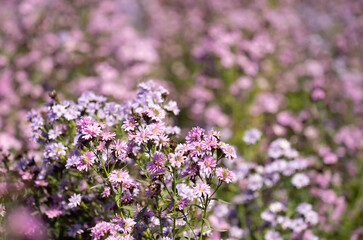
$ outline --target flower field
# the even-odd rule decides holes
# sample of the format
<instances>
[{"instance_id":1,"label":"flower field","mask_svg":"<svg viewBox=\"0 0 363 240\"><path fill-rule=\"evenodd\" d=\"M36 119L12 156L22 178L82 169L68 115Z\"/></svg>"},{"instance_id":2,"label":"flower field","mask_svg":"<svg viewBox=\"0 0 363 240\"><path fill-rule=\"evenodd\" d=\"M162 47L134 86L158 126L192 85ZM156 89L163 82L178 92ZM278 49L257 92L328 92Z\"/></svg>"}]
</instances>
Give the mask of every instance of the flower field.
<instances>
[{"instance_id":1,"label":"flower field","mask_svg":"<svg viewBox=\"0 0 363 240\"><path fill-rule=\"evenodd\" d=\"M79 239L106 240L193 240L240 240L331 240L363 240L363 1L351 0L182 0L75 0L3 0L0 11L0 239L13 240Z\"/></svg>"}]
</instances>

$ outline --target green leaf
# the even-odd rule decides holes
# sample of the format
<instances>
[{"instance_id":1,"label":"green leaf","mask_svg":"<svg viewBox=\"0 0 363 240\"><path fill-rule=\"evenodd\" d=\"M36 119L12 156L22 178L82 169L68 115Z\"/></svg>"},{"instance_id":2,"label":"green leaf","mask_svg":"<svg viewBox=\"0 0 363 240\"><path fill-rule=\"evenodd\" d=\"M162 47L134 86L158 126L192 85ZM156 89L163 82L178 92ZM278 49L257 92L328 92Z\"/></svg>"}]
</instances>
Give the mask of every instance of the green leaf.
<instances>
[{"instance_id":1,"label":"green leaf","mask_svg":"<svg viewBox=\"0 0 363 240\"><path fill-rule=\"evenodd\" d=\"M145 206L138 214L135 220L136 224L137 223L140 221L142 217L145 213L147 207Z\"/></svg>"},{"instance_id":2,"label":"green leaf","mask_svg":"<svg viewBox=\"0 0 363 240\"><path fill-rule=\"evenodd\" d=\"M182 178L177 180L176 183L179 183L190 177L190 174Z\"/></svg>"},{"instance_id":3,"label":"green leaf","mask_svg":"<svg viewBox=\"0 0 363 240\"><path fill-rule=\"evenodd\" d=\"M212 198L211 200L219 201L220 202L226 204L232 204L228 202L218 198Z\"/></svg>"},{"instance_id":4,"label":"green leaf","mask_svg":"<svg viewBox=\"0 0 363 240\"><path fill-rule=\"evenodd\" d=\"M210 224L208 220L205 218L203 218L203 221L207 224L208 228L210 228Z\"/></svg>"},{"instance_id":5,"label":"green leaf","mask_svg":"<svg viewBox=\"0 0 363 240\"><path fill-rule=\"evenodd\" d=\"M131 211L135 211L135 207L129 206L123 206L120 208L125 209Z\"/></svg>"},{"instance_id":6,"label":"green leaf","mask_svg":"<svg viewBox=\"0 0 363 240\"><path fill-rule=\"evenodd\" d=\"M214 228L207 228L203 231L215 230L214 231L222 232L226 232L228 230Z\"/></svg>"},{"instance_id":7,"label":"green leaf","mask_svg":"<svg viewBox=\"0 0 363 240\"><path fill-rule=\"evenodd\" d=\"M192 206L195 206L201 209L202 210L204 210L204 207L200 206L196 204L192 204Z\"/></svg>"},{"instance_id":8,"label":"green leaf","mask_svg":"<svg viewBox=\"0 0 363 240\"><path fill-rule=\"evenodd\" d=\"M90 187L90 189L98 188L104 186L104 184L100 184Z\"/></svg>"},{"instance_id":9,"label":"green leaf","mask_svg":"<svg viewBox=\"0 0 363 240\"><path fill-rule=\"evenodd\" d=\"M151 184L145 180L137 179L135 179L141 183L147 184Z\"/></svg>"}]
</instances>

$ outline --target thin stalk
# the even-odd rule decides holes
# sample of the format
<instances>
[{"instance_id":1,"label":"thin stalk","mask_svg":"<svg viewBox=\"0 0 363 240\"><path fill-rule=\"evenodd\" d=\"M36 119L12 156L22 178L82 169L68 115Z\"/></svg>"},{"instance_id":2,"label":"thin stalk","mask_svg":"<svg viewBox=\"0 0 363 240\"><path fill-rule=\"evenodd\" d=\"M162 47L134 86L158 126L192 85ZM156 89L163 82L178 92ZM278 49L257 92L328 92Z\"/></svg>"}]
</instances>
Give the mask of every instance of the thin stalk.
<instances>
[{"instance_id":1,"label":"thin stalk","mask_svg":"<svg viewBox=\"0 0 363 240\"><path fill-rule=\"evenodd\" d=\"M175 240L175 237L176 233L175 235L176 225L176 171L174 167L173 170L173 240Z\"/></svg>"},{"instance_id":2,"label":"thin stalk","mask_svg":"<svg viewBox=\"0 0 363 240\"><path fill-rule=\"evenodd\" d=\"M203 234L205 222L206 213L209 199L208 198L208 194L205 199L205 202L203 212L202 222L201 231L200 235L199 240L202 240L203 236Z\"/></svg>"}]
</instances>

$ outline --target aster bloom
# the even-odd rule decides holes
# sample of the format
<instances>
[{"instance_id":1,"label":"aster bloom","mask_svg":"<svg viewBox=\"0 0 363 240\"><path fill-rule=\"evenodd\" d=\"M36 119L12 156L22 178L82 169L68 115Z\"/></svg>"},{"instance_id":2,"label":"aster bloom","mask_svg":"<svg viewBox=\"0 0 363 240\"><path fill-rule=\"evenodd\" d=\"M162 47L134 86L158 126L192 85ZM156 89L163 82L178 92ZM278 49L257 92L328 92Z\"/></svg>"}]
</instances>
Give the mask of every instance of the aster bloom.
<instances>
[{"instance_id":1,"label":"aster bloom","mask_svg":"<svg viewBox=\"0 0 363 240\"><path fill-rule=\"evenodd\" d=\"M122 187L125 188L130 188L135 186L135 183L133 179L126 170L120 169L122 170L115 170L110 173L108 177L110 182L113 183L122 184Z\"/></svg>"},{"instance_id":2,"label":"aster bloom","mask_svg":"<svg viewBox=\"0 0 363 240\"><path fill-rule=\"evenodd\" d=\"M82 198L81 194L74 194L69 198L69 202L68 205L70 208L74 208L80 205L81 203Z\"/></svg>"},{"instance_id":3,"label":"aster bloom","mask_svg":"<svg viewBox=\"0 0 363 240\"><path fill-rule=\"evenodd\" d=\"M208 135L204 137L204 141L202 143L202 148L203 150L207 150L212 151L210 150L214 149L218 147L218 139L213 135Z\"/></svg>"},{"instance_id":4,"label":"aster bloom","mask_svg":"<svg viewBox=\"0 0 363 240\"><path fill-rule=\"evenodd\" d=\"M165 110L172 112L173 112L174 115L178 115L180 111L180 109L178 107L176 102L171 100L172 101L170 101L164 106Z\"/></svg>"},{"instance_id":5,"label":"aster bloom","mask_svg":"<svg viewBox=\"0 0 363 240\"><path fill-rule=\"evenodd\" d=\"M81 234L85 231L82 229L82 225L80 224L74 224L73 226L68 228L68 236L72 237L76 237L76 236Z\"/></svg>"},{"instance_id":6,"label":"aster bloom","mask_svg":"<svg viewBox=\"0 0 363 240\"><path fill-rule=\"evenodd\" d=\"M108 222L103 221L98 223L92 228L91 232L91 236L93 240L99 240L103 239L108 236L116 234L116 230L114 229L114 225Z\"/></svg>"},{"instance_id":7,"label":"aster bloom","mask_svg":"<svg viewBox=\"0 0 363 240\"><path fill-rule=\"evenodd\" d=\"M165 118L166 114L165 112L160 106L156 105L152 105L151 107L150 105L146 113L148 117L149 117L153 120L157 121L161 121Z\"/></svg>"},{"instance_id":8,"label":"aster bloom","mask_svg":"<svg viewBox=\"0 0 363 240\"><path fill-rule=\"evenodd\" d=\"M127 119L123 122L122 127L124 130L124 131L128 132L130 131L134 131L135 129L138 125L138 123L132 118L128 118L130 119Z\"/></svg>"},{"instance_id":9,"label":"aster bloom","mask_svg":"<svg viewBox=\"0 0 363 240\"><path fill-rule=\"evenodd\" d=\"M67 153L67 149L62 143L58 142L51 142L45 146L44 153L44 157L47 158L57 160L62 156L65 156Z\"/></svg>"},{"instance_id":10,"label":"aster bloom","mask_svg":"<svg viewBox=\"0 0 363 240\"><path fill-rule=\"evenodd\" d=\"M292 183L295 187L300 188L304 187L308 185L309 185L310 181L308 177L308 176L304 175L306 174L300 173L298 173L294 175L291 180Z\"/></svg>"},{"instance_id":11,"label":"aster bloom","mask_svg":"<svg viewBox=\"0 0 363 240\"><path fill-rule=\"evenodd\" d=\"M146 127L150 133L150 139L152 139L157 140L161 134L162 135L165 131L165 123L163 122L156 122L151 124Z\"/></svg>"},{"instance_id":12,"label":"aster bloom","mask_svg":"<svg viewBox=\"0 0 363 240\"><path fill-rule=\"evenodd\" d=\"M119 159L123 159L127 157L128 149L127 142L123 141L118 140L114 142L110 145L110 148L113 154Z\"/></svg>"},{"instance_id":13,"label":"aster bloom","mask_svg":"<svg viewBox=\"0 0 363 240\"><path fill-rule=\"evenodd\" d=\"M144 143L147 143L149 139L150 141L150 136L152 135L149 129L145 127L142 128L136 131L136 133L133 137L133 141L134 140L136 144L140 145Z\"/></svg>"},{"instance_id":14,"label":"aster bloom","mask_svg":"<svg viewBox=\"0 0 363 240\"><path fill-rule=\"evenodd\" d=\"M234 148L228 144L221 142L220 141L219 145L221 149L224 154L224 157L230 160L232 160L236 158L237 156Z\"/></svg>"},{"instance_id":15,"label":"aster bloom","mask_svg":"<svg viewBox=\"0 0 363 240\"><path fill-rule=\"evenodd\" d=\"M6 213L5 208L2 203L1 205L0 203L0 216L3 217L4 217Z\"/></svg>"},{"instance_id":16,"label":"aster bloom","mask_svg":"<svg viewBox=\"0 0 363 240\"><path fill-rule=\"evenodd\" d=\"M55 218L62 214L62 211L58 208L60 207L53 207L51 208L47 210L46 210L45 214L46 214L48 218Z\"/></svg>"},{"instance_id":17,"label":"aster bloom","mask_svg":"<svg viewBox=\"0 0 363 240\"><path fill-rule=\"evenodd\" d=\"M186 158L182 153L178 152L174 153L176 154L171 153L168 155L168 159L172 167L176 167L179 168L184 165L185 160Z\"/></svg>"},{"instance_id":18,"label":"aster bloom","mask_svg":"<svg viewBox=\"0 0 363 240\"><path fill-rule=\"evenodd\" d=\"M210 186L202 181L198 181L196 184L196 186L192 189L194 190L194 194L198 197L202 197L203 195L205 196L210 195L211 191L210 193L211 189Z\"/></svg>"},{"instance_id":19,"label":"aster bloom","mask_svg":"<svg viewBox=\"0 0 363 240\"><path fill-rule=\"evenodd\" d=\"M200 172L205 176L209 176L215 168L216 167L216 163L213 156L209 155L207 155L203 157L201 161L198 162L198 164L200 168Z\"/></svg>"},{"instance_id":20,"label":"aster bloom","mask_svg":"<svg viewBox=\"0 0 363 240\"><path fill-rule=\"evenodd\" d=\"M98 146L97 144L96 150L101 152L102 151L103 151L106 144L106 142L104 141L99 141Z\"/></svg>"},{"instance_id":21,"label":"aster bloom","mask_svg":"<svg viewBox=\"0 0 363 240\"><path fill-rule=\"evenodd\" d=\"M248 188L254 191L262 188L263 184L263 179L261 175L257 174L252 174L254 175L250 175L247 180L247 184Z\"/></svg>"},{"instance_id":22,"label":"aster bloom","mask_svg":"<svg viewBox=\"0 0 363 240\"><path fill-rule=\"evenodd\" d=\"M256 128L252 128L245 132L245 133L243 137L243 141L248 144L254 144L260 139L262 135L261 131Z\"/></svg>"},{"instance_id":23,"label":"aster bloom","mask_svg":"<svg viewBox=\"0 0 363 240\"><path fill-rule=\"evenodd\" d=\"M116 135L115 133L107 132L103 132L102 135L102 137L101 137L103 141L109 141L114 140L114 139Z\"/></svg>"},{"instance_id":24,"label":"aster bloom","mask_svg":"<svg viewBox=\"0 0 363 240\"><path fill-rule=\"evenodd\" d=\"M191 129L186 137L186 142L189 143L196 142L200 142L202 140L205 130L199 127L194 127L193 129L192 127L192 131Z\"/></svg>"},{"instance_id":25,"label":"aster bloom","mask_svg":"<svg viewBox=\"0 0 363 240\"><path fill-rule=\"evenodd\" d=\"M80 133L81 133L82 137L82 139L87 140L89 140L101 135L102 132L105 126L104 124L94 120L91 119L93 118L87 117L82 117L81 119L77 121L77 128Z\"/></svg>"},{"instance_id":26,"label":"aster bloom","mask_svg":"<svg viewBox=\"0 0 363 240\"><path fill-rule=\"evenodd\" d=\"M122 225L121 230L122 232L128 234L126 233L130 233L136 223L132 218L127 218L122 220Z\"/></svg>"},{"instance_id":27,"label":"aster bloom","mask_svg":"<svg viewBox=\"0 0 363 240\"><path fill-rule=\"evenodd\" d=\"M52 140L54 140L58 137L63 133L63 129L59 126L55 126L54 128L49 130L48 133L48 138Z\"/></svg>"},{"instance_id":28,"label":"aster bloom","mask_svg":"<svg viewBox=\"0 0 363 240\"><path fill-rule=\"evenodd\" d=\"M87 172L91 166L95 163L96 158L92 152L88 151L85 154L81 155L81 156L78 161L77 165L77 169L80 171L85 171Z\"/></svg>"},{"instance_id":29,"label":"aster bloom","mask_svg":"<svg viewBox=\"0 0 363 240\"><path fill-rule=\"evenodd\" d=\"M273 230L270 230L266 232L265 237L264 235L265 240L283 240L283 239L279 233Z\"/></svg>"},{"instance_id":30,"label":"aster bloom","mask_svg":"<svg viewBox=\"0 0 363 240\"><path fill-rule=\"evenodd\" d=\"M71 155L67 160L66 165L65 165L68 170L71 167L76 166L80 159L81 158L77 155Z\"/></svg>"},{"instance_id":31,"label":"aster bloom","mask_svg":"<svg viewBox=\"0 0 363 240\"><path fill-rule=\"evenodd\" d=\"M110 188L111 187L105 187L104 190L101 195L103 198L109 197L111 193Z\"/></svg>"},{"instance_id":32,"label":"aster bloom","mask_svg":"<svg viewBox=\"0 0 363 240\"><path fill-rule=\"evenodd\" d=\"M227 169L221 167L217 167L216 170L216 175L219 180L223 182L229 183L233 180L234 176L233 172L232 172Z\"/></svg>"}]
</instances>

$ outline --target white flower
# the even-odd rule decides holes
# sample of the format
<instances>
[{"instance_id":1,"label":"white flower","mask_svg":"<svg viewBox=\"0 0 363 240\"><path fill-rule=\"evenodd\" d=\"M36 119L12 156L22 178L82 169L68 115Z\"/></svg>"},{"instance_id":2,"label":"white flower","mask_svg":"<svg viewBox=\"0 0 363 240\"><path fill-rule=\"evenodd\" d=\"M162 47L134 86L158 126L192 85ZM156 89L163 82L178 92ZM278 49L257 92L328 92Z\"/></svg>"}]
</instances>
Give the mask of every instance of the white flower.
<instances>
[{"instance_id":1,"label":"white flower","mask_svg":"<svg viewBox=\"0 0 363 240\"><path fill-rule=\"evenodd\" d=\"M294 186L298 188L301 188L306 186L309 185L310 181L308 177L304 174L302 173L298 173L293 176L291 181Z\"/></svg>"},{"instance_id":2,"label":"white flower","mask_svg":"<svg viewBox=\"0 0 363 240\"><path fill-rule=\"evenodd\" d=\"M244 135L243 137L243 141L249 145L254 144L260 139L262 135L261 131L256 128L252 128L248 130L247 130Z\"/></svg>"},{"instance_id":3,"label":"white flower","mask_svg":"<svg viewBox=\"0 0 363 240\"><path fill-rule=\"evenodd\" d=\"M74 208L80 205L81 204L81 200L82 198L81 194L72 194L74 195L69 198L69 202L68 206L71 208Z\"/></svg>"}]
</instances>

